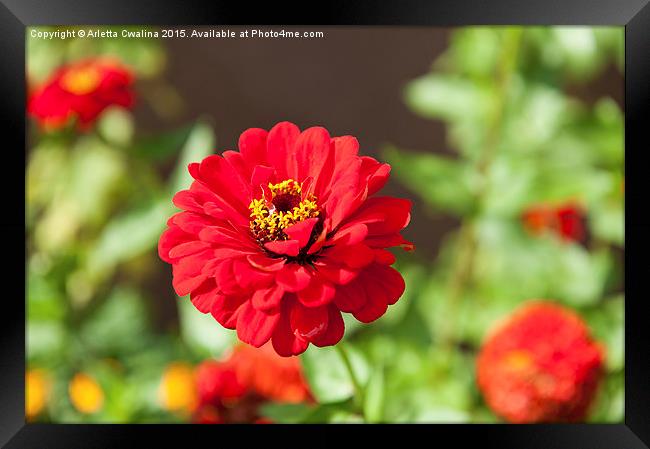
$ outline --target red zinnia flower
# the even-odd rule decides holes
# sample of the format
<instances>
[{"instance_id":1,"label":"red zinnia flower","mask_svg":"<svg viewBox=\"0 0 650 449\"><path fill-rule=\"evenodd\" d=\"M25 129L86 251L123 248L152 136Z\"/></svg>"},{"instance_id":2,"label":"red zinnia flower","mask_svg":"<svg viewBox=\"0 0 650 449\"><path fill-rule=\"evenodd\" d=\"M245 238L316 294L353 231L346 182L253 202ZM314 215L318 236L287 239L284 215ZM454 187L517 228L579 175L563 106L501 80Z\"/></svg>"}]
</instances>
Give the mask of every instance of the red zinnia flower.
<instances>
[{"instance_id":1,"label":"red zinnia flower","mask_svg":"<svg viewBox=\"0 0 650 449\"><path fill-rule=\"evenodd\" d=\"M239 339L258 348L271 339L274 349L282 356L296 355L305 351L310 343L320 346L334 345L343 337L344 327L341 312L352 313L356 319L366 323L376 320L402 295L405 286L401 275L391 267L396 258L385 248L396 246L413 248L399 233L409 222L411 205L408 200L374 196L387 181L391 167L370 157L358 156L358 140L350 136L332 138L324 128L314 127L301 132L296 125L283 121L268 131L250 128L239 137L239 151L224 151L223 156L213 155L188 166L194 181L189 189L176 194L173 201L183 211L171 217L159 243L159 257L173 265L173 286L180 297L188 294L199 311L212 314L225 328L236 329Z\"/></svg>"},{"instance_id":2,"label":"red zinnia flower","mask_svg":"<svg viewBox=\"0 0 650 449\"><path fill-rule=\"evenodd\" d=\"M27 109L30 115L36 118L41 126L46 129L58 129L63 127L76 118L79 128L86 129L91 125L103 110L112 105L130 107L134 100L132 85L134 78L132 72L115 60L107 58L85 60L73 63L60 68L41 86L35 89L28 102Z\"/></svg>"},{"instance_id":3,"label":"red zinnia flower","mask_svg":"<svg viewBox=\"0 0 650 449\"><path fill-rule=\"evenodd\" d=\"M261 404L268 401L287 403L310 402L311 398L308 387L303 377L299 360L294 358L290 359L280 357L267 345L257 349L247 346L237 346L228 357L220 361L213 360L204 362L196 368L196 381L198 396L198 407L194 417L195 422L204 423L256 422L261 423L271 421L259 415L258 410Z\"/></svg>"},{"instance_id":4,"label":"red zinnia flower","mask_svg":"<svg viewBox=\"0 0 650 449\"><path fill-rule=\"evenodd\" d=\"M512 423L557 422L573 422L583 419L595 395L601 376L603 361L603 351L600 345L593 341L583 320L574 312L553 303L536 301L522 307L497 327L484 343L477 361L477 381L486 401L493 411Z\"/></svg>"},{"instance_id":5,"label":"red zinnia flower","mask_svg":"<svg viewBox=\"0 0 650 449\"><path fill-rule=\"evenodd\" d=\"M526 228L532 233L538 235L551 231L566 241L572 241L579 242L583 241L586 235L585 223L585 214L581 207L571 201L560 205L551 205L545 204L533 206L527 209L522 215L522 219Z\"/></svg>"}]
</instances>

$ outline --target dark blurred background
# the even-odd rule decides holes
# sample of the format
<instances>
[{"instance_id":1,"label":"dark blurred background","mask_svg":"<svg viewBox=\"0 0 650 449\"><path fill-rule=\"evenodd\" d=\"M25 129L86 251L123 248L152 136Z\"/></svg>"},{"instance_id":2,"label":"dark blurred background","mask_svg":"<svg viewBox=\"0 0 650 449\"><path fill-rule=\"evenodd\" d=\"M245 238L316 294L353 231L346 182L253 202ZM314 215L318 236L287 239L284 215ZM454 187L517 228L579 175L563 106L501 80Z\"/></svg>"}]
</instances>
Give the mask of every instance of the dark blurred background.
<instances>
[{"instance_id":1,"label":"dark blurred background","mask_svg":"<svg viewBox=\"0 0 650 449\"><path fill-rule=\"evenodd\" d=\"M362 153L381 159L380 152L383 146L391 143L401 148L455 155L446 143L444 123L423 118L409 110L403 99L403 90L408 82L430 70L433 62L447 47L452 30L443 28L392 28L376 27L354 28L321 27L308 29L312 31L323 31L325 37L305 39L254 38L244 39L172 39L168 41L169 63L166 76L174 85L188 107L174 119L180 124L204 115L210 117L216 133L218 151L236 148L239 133L250 127L270 128L279 121L288 120L302 127L323 126L333 135L354 135L359 139ZM419 254L424 258L434 258L443 235L458 223L451 217L427 213L423 204L414 203L412 222L404 232L408 239L417 241ZM581 82L566 86L567 93L578 97L590 104L604 96L610 96L622 105L623 93L623 80L620 72L613 65L606 68L601 75L587 83ZM160 124L159 118L140 108L142 126L155 130ZM393 180L384 189L385 195L408 196L407 191ZM305 31L307 28L260 28L262 30L286 30ZM236 32L252 27L227 27Z\"/></svg>"}]
</instances>

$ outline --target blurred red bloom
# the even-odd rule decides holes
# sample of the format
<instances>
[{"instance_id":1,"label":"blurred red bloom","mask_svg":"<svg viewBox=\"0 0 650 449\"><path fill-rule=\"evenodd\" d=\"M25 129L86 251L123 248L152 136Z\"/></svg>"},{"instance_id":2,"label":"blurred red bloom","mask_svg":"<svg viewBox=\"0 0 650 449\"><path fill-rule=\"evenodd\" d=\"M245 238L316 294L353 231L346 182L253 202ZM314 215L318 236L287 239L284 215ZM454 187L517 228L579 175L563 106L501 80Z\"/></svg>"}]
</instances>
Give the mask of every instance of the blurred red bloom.
<instances>
[{"instance_id":1,"label":"blurred red bloom","mask_svg":"<svg viewBox=\"0 0 650 449\"><path fill-rule=\"evenodd\" d=\"M283 121L268 131L250 128L239 137L239 152L229 150L188 166L194 181L189 188L174 195L174 204L184 210L170 218L159 242L159 256L173 266L173 286L179 296L188 295L199 311L212 314L224 327L237 330L239 339L258 348L271 339L274 349L282 356L296 355L305 351L310 343L320 346L334 345L343 337L344 327L341 312L352 313L356 319L366 323L376 320L402 295L405 286L401 275L391 267L396 258L385 248L399 246L410 250L413 246L399 234L409 223L411 203L403 199L373 196L386 184L391 166L358 154L359 142L352 136L331 137L325 128L314 127L301 132L296 125Z\"/></svg>"},{"instance_id":2,"label":"blurred red bloom","mask_svg":"<svg viewBox=\"0 0 650 449\"><path fill-rule=\"evenodd\" d=\"M311 398L308 387L303 377L299 360L279 357L268 344L258 349L247 346L237 346L227 358L221 361L211 360L204 362L196 368L196 381L198 396L198 407L194 415L194 421L198 423L229 423L244 422L267 423L272 422L259 415L259 405L268 401L287 403L310 402Z\"/></svg>"},{"instance_id":3,"label":"blurred red bloom","mask_svg":"<svg viewBox=\"0 0 650 449\"><path fill-rule=\"evenodd\" d=\"M533 234L539 235L549 231L557 235L565 241L571 241L580 242L584 241L586 235L585 220L585 215L583 209L578 205L572 202L556 205L543 204L530 207L522 214L522 219L525 227Z\"/></svg>"},{"instance_id":4,"label":"blurred red bloom","mask_svg":"<svg viewBox=\"0 0 650 449\"><path fill-rule=\"evenodd\" d=\"M583 419L594 397L601 377L604 356L602 347L591 339L588 329L582 319L572 311L550 302L535 301L518 309L495 329L484 342L477 361L477 378L479 387L487 403L494 412L513 423L559 422L575 422Z\"/></svg>"},{"instance_id":5,"label":"blurred red bloom","mask_svg":"<svg viewBox=\"0 0 650 449\"><path fill-rule=\"evenodd\" d=\"M112 105L127 107L133 106L134 98L132 87L134 77L131 71L116 60L111 58L83 60L61 67L41 86L36 88L29 98L27 108L29 114L37 119L42 128L50 130L62 128L75 119L79 128L86 129L91 125L104 109Z\"/></svg>"}]
</instances>

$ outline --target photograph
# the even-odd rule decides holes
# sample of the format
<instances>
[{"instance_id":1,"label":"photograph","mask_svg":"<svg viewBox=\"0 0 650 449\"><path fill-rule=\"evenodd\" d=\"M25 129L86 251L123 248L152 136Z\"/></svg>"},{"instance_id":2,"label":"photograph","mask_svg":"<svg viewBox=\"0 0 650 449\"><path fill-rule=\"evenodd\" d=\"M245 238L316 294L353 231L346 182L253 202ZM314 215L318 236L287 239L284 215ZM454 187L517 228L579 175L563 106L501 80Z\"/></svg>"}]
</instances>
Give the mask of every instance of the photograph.
<instances>
[{"instance_id":1,"label":"photograph","mask_svg":"<svg viewBox=\"0 0 650 449\"><path fill-rule=\"evenodd\" d=\"M32 25L25 27L25 419L27 423L102 424L532 424L567 423L618 424L626 423L625 292L625 26L570 25L356 26Z\"/></svg>"}]
</instances>

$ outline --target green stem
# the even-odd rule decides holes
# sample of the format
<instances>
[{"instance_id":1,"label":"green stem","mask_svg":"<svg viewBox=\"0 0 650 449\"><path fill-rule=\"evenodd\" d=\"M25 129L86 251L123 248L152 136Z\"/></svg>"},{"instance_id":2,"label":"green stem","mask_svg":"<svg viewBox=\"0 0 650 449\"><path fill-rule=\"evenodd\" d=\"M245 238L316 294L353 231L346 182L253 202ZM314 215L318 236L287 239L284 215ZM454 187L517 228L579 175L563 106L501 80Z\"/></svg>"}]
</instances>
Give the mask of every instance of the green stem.
<instances>
[{"instance_id":1,"label":"green stem","mask_svg":"<svg viewBox=\"0 0 650 449\"><path fill-rule=\"evenodd\" d=\"M513 73L516 67L522 32L521 28L513 28L505 31L505 41L496 74L496 80L497 96L484 145L475 166L475 170L479 177L480 184L476 191L475 197L477 214L483 210L486 197L489 189L488 182L490 167L495 155L501 135L502 127L508 99L508 94ZM447 319L443 325L442 334L442 344L449 349L453 344L458 332L457 323L458 304L462 295L464 287L471 280L473 275L475 254L478 243L474 225L475 215L462 222L459 236L457 256L451 271L447 287L448 301Z\"/></svg>"},{"instance_id":2,"label":"green stem","mask_svg":"<svg viewBox=\"0 0 650 449\"><path fill-rule=\"evenodd\" d=\"M338 353L341 358L352 383L354 391L354 398L355 404L359 411L363 416L363 388L358 378L355 373L348 351L344 343L340 342L335 346Z\"/></svg>"}]
</instances>

